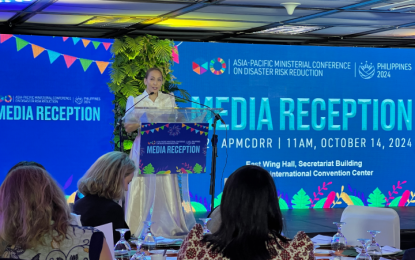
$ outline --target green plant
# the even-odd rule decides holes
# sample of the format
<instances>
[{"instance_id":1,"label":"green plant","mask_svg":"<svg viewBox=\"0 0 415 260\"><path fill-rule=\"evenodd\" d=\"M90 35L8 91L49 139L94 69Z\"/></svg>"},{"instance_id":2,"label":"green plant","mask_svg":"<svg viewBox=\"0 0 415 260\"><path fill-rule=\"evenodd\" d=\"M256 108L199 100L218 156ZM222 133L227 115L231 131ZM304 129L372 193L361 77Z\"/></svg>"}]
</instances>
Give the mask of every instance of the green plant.
<instances>
[{"instance_id":1,"label":"green plant","mask_svg":"<svg viewBox=\"0 0 415 260\"><path fill-rule=\"evenodd\" d=\"M172 51L175 51L173 41L167 40L160 40L157 36L146 35L133 38L126 36L115 40L111 50L113 54L111 69L111 80L108 84L111 91L115 95L114 104L115 123L124 116L125 112L127 98L130 96L136 97L145 91L146 87L144 84L145 75L148 69L154 67L158 68L162 71L164 82L162 89L167 92L175 92L176 96L188 99L191 97L188 92L178 87L181 83L174 77L172 68L173 64ZM132 146L132 142L138 134L137 132L127 135L123 129L123 136L127 137L123 142L124 146L124 150L128 153ZM113 142L115 150L119 150L120 143L118 138L114 138ZM177 102L184 102L180 99L176 99ZM118 136L118 131L116 131L114 136Z\"/></svg>"}]
</instances>

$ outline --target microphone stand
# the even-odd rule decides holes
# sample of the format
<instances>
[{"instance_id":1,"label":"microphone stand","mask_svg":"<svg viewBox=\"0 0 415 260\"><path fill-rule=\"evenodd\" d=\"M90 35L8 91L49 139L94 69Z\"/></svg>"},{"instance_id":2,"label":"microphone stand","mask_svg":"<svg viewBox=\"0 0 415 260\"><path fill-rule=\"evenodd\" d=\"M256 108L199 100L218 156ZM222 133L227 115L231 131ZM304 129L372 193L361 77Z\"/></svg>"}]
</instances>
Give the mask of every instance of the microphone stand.
<instances>
[{"instance_id":1,"label":"microphone stand","mask_svg":"<svg viewBox=\"0 0 415 260\"><path fill-rule=\"evenodd\" d=\"M213 128L213 134L211 139L212 147L212 156L211 169L211 173L210 188L209 193L212 197L211 198L211 212L213 211L214 207L214 197L215 193L216 177L216 162L218 155L217 151L218 135L216 135L216 127L217 121L221 121L223 125L224 124L225 124L224 120L222 119L220 115L212 111L210 111L214 114L212 126ZM187 99L179 97L174 96L167 92L162 91L162 93L190 102L206 107L210 109L210 107L200 103Z\"/></svg>"},{"instance_id":2,"label":"microphone stand","mask_svg":"<svg viewBox=\"0 0 415 260\"><path fill-rule=\"evenodd\" d=\"M210 189L209 193L211 196L211 212L213 212L214 208L214 197L215 193L216 177L216 158L218 157L217 150L218 135L216 135L216 127L217 121L221 119L220 115L215 113L215 118L214 116L212 125L213 129L213 134L211 139L212 147L212 153L211 172Z\"/></svg>"}]
</instances>

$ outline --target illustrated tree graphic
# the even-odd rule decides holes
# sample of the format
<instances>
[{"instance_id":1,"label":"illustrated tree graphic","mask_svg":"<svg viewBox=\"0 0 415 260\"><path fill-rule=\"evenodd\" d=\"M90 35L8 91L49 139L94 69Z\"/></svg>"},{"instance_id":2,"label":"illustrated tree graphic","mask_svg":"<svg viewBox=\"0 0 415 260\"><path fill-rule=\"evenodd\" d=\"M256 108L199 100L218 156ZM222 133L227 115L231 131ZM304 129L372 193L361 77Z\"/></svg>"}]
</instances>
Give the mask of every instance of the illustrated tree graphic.
<instances>
[{"instance_id":1,"label":"illustrated tree graphic","mask_svg":"<svg viewBox=\"0 0 415 260\"><path fill-rule=\"evenodd\" d=\"M197 162L193 169L194 173L201 173L203 169L203 167L199 164Z\"/></svg>"},{"instance_id":2,"label":"illustrated tree graphic","mask_svg":"<svg viewBox=\"0 0 415 260\"><path fill-rule=\"evenodd\" d=\"M145 166L143 170L144 174L152 174L156 171L155 170L151 163L149 164L146 166Z\"/></svg>"},{"instance_id":3,"label":"illustrated tree graphic","mask_svg":"<svg viewBox=\"0 0 415 260\"><path fill-rule=\"evenodd\" d=\"M369 195L369 199L367 200L369 204L368 206L371 207L385 207L386 201L384 193L383 195L379 188L377 188Z\"/></svg>"},{"instance_id":4,"label":"illustrated tree graphic","mask_svg":"<svg viewBox=\"0 0 415 260\"><path fill-rule=\"evenodd\" d=\"M295 209L304 209L309 208L311 203L310 198L302 188L298 193L293 196L293 200L291 200L292 206Z\"/></svg>"}]
</instances>

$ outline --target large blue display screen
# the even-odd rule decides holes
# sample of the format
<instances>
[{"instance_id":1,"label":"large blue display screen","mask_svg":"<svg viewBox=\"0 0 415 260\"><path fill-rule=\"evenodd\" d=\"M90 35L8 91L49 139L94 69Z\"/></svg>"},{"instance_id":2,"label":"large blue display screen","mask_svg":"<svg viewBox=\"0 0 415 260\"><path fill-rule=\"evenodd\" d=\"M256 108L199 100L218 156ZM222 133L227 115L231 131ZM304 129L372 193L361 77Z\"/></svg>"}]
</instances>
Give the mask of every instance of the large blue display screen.
<instances>
[{"instance_id":1,"label":"large blue display screen","mask_svg":"<svg viewBox=\"0 0 415 260\"><path fill-rule=\"evenodd\" d=\"M412 99L415 93L411 82L415 81L413 58L414 50L392 49L321 47L313 47L183 42L178 48L180 61L174 68L174 75L183 82L182 86L191 93L193 100L214 107L223 107L222 117L227 123L227 139L224 125L219 125L219 148L217 190L219 194L225 178L238 167L246 164L259 165L270 171L276 183L282 207L291 208L314 208L344 207L348 204L376 206L414 206L414 160ZM192 191L196 192L200 203L200 197L207 197L207 188L194 189L201 183L199 177L208 181L208 176L191 176ZM228 151L228 162L222 179L222 172L226 159L226 147Z\"/></svg>"},{"instance_id":2,"label":"large blue display screen","mask_svg":"<svg viewBox=\"0 0 415 260\"><path fill-rule=\"evenodd\" d=\"M70 194L77 190L77 181L100 155L113 150L110 143L112 134L113 112L112 101L114 97L110 92L106 84L109 80L109 60L112 55L109 50L112 40L70 38L15 35L3 35L0 38L0 119L2 143L0 151L0 177L2 180L10 167L22 160L40 162L49 171L64 189L66 194Z\"/></svg>"},{"instance_id":3,"label":"large blue display screen","mask_svg":"<svg viewBox=\"0 0 415 260\"><path fill-rule=\"evenodd\" d=\"M276 183L282 208L319 208L344 207L349 204L375 206L411 206L415 204L413 165L414 153L412 99L415 92L411 84L415 80L413 58L414 50L361 48L315 47L204 43L183 42L176 45L179 54L174 54L174 75L182 83L181 87L189 91L193 100L210 106L223 108L222 116L228 127L218 123L219 142L215 202L219 202L225 179L238 167L249 164L262 166L270 172ZM0 173L3 179L9 167L22 160L38 161L46 167L69 195L76 191L76 182L99 156L113 149L111 145L113 116L113 96L108 89L111 40L5 35L0 35L0 125L2 139ZM195 210L202 211L210 208L209 183L210 178L211 144L208 142L206 173L189 175L192 204ZM198 106L188 103L183 106Z\"/></svg>"}]
</instances>

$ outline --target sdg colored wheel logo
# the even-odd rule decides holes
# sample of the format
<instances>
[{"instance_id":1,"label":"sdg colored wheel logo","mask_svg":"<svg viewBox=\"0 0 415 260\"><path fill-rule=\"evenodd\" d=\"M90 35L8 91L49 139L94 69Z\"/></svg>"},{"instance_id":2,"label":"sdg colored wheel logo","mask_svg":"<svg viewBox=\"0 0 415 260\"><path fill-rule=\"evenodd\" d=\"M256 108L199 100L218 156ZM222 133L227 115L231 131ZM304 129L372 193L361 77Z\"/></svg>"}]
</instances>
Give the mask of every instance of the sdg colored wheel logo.
<instances>
[{"instance_id":1,"label":"sdg colored wheel logo","mask_svg":"<svg viewBox=\"0 0 415 260\"><path fill-rule=\"evenodd\" d=\"M3 97L1 95L0 98L0 102L6 101L4 102L9 103L12 101L12 96L8 95L7 95Z\"/></svg>"},{"instance_id":2,"label":"sdg colored wheel logo","mask_svg":"<svg viewBox=\"0 0 415 260\"><path fill-rule=\"evenodd\" d=\"M192 62L192 70L196 73L200 75L201 75L210 70L213 74L218 75L222 75L225 71L227 66L225 62L222 58L218 57L219 58L212 59L210 62L205 60L201 58L198 58Z\"/></svg>"},{"instance_id":3,"label":"sdg colored wheel logo","mask_svg":"<svg viewBox=\"0 0 415 260\"><path fill-rule=\"evenodd\" d=\"M222 58L217 58L217 63L218 61L221 65L221 69L220 70L216 70L214 67L216 62L215 59L212 59L210 63L210 69L212 73L216 75L220 75L224 73L226 69L226 64Z\"/></svg>"}]
</instances>

